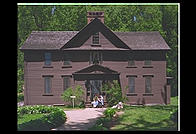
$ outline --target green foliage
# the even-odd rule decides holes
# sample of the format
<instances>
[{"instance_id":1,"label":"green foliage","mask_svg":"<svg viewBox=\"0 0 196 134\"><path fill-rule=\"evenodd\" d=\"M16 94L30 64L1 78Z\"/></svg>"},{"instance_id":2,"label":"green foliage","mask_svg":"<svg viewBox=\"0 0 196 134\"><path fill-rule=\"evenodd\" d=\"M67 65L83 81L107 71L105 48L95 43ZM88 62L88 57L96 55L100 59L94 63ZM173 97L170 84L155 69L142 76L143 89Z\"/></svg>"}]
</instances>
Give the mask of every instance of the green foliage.
<instances>
[{"instance_id":1,"label":"green foliage","mask_svg":"<svg viewBox=\"0 0 196 134\"><path fill-rule=\"evenodd\" d=\"M23 93L19 93L17 97L18 102L24 101L24 94Z\"/></svg>"},{"instance_id":2,"label":"green foliage","mask_svg":"<svg viewBox=\"0 0 196 134\"><path fill-rule=\"evenodd\" d=\"M107 117L112 118L115 113L116 113L116 110L113 108L107 108L104 112L105 117Z\"/></svg>"},{"instance_id":3,"label":"green foliage","mask_svg":"<svg viewBox=\"0 0 196 134\"><path fill-rule=\"evenodd\" d=\"M26 6L18 6L18 20L17 24L18 38L18 48L22 45L32 31L42 30L55 31L76 31L80 30L87 24L86 15L86 11L104 11L104 24L109 28L114 31L120 31L124 32L135 31L159 31L172 50L167 53L167 75L171 76L173 77L172 84L171 92L172 96L177 96L177 82L178 78L177 71L178 61L177 63L178 51L178 29L177 31L178 24L177 22L178 18L178 7L175 5L136 5L104 6L96 6L92 5L84 6L64 6L58 5L53 15L51 14L51 10L53 6ZM18 59L18 72L17 76L18 80L18 92L22 92L22 86L24 83L24 56L22 52L18 50L17 61ZM132 19L136 16L136 20Z\"/></svg>"},{"instance_id":4,"label":"green foliage","mask_svg":"<svg viewBox=\"0 0 196 134\"><path fill-rule=\"evenodd\" d=\"M72 98L69 97L71 96L76 96L75 100L74 98L75 105L79 105L80 104L82 106L81 102L83 101L83 98L82 98L84 94L84 91L80 85L77 85L74 90L72 87L67 88L63 93L61 97L64 101L69 102L69 105L72 105Z\"/></svg>"},{"instance_id":5,"label":"green foliage","mask_svg":"<svg viewBox=\"0 0 196 134\"><path fill-rule=\"evenodd\" d=\"M112 120L112 118L106 117L102 117L100 118L96 121L95 126L94 124L91 128L87 129L91 131L96 131L109 130L106 126L105 128L105 124L106 124Z\"/></svg>"},{"instance_id":6,"label":"green foliage","mask_svg":"<svg viewBox=\"0 0 196 134\"><path fill-rule=\"evenodd\" d=\"M66 118L66 116L63 110L59 108L54 107L40 106L36 105L38 106L28 106L20 107L17 109L18 115L18 130L23 131L32 130L30 131L46 130L44 131L57 127L65 122Z\"/></svg>"},{"instance_id":7,"label":"green foliage","mask_svg":"<svg viewBox=\"0 0 196 134\"><path fill-rule=\"evenodd\" d=\"M120 102L125 102L127 98L126 97L122 95L122 91L120 85L117 80L114 80L113 83L104 84L103 87L102 91L103 90L106 91L106 96L108 103L109 106L112 106L118 104Z\"/></svg>"}]
</instances>

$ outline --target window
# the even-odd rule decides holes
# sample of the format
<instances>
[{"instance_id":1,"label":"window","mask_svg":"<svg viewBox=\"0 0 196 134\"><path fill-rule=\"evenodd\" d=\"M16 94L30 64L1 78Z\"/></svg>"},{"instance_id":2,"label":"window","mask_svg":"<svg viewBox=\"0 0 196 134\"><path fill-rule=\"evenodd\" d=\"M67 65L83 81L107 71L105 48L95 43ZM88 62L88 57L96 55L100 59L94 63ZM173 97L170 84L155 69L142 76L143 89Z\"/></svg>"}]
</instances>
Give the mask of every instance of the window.
<instances>
[{"instance_id":1,"label":"window","mask_svg":"<svg viewBox=\"0 0 196 134\"><path fill-rule=\"evenodd\" d=\"M152 93L152 86L151 88L152 77L150 76L146 76L145 79L145 93Z\"/></svg>"},{"instance_id":2,"label":"window","mask_svg":"<svg viewBox=\"0 0 196 134\"><path fill-rule=\"evenodd\" d=\"M129 76L128 79L128 86L129 90L128 93L135 93L135 76Z\"/></svg>"},{"instance_id":3,"label":"window","mask_svg":"<svg viewBox=\"0 0 196 134\"><path fill-rule=\"evenodd\" d=\"M99 44L99 33L98 32L94 34L93 33L92 40L92 44Z\"/></svg>"},{"instance_id":4,"label":"window","mask_svg":"<svg viewBox=\"0 0 196 134\"><path fill-rule=\"evenodd\" d=\"M49 76L45 77L44 76L45 89L44 93L47 93L45 94L50 93L51 93L51 77L47 77Z\"/></svg>"},{"instance_id":5,"label":"window","mask_svg":"<svg viewBox=\"0 0 196 134\"><path fill-rule=\"evenodd\" d=\"M47 52L45 54L45 65L51 65L51 53Z\"/></svg>"},{"instance_id":6,"label":"window","mask_svg":"<svg viewBox=\"0 0 196 134\"><path fill-rule=\"evenodd\" d=\"M131 66L135 66L135 61L133 60L129 60L128 63L129 68Z\"/></svg>"},{"instance_id":7,"label":"window","mask_svg":"<svg viewBox=\"0 0 196 134\"><path fill-rule=\"evenodd\" d=\"M68 76L64 76L63 79L63 89L65 90L70 87L70 77Z\"/></svg>"},{"instance_id":8,"label":"window","mask_svg":"<svg viewBox=\"0 0 196 134\"><path fill-rule=\"evenodd\" d=\"M64 55L64 60L63 65L70 65L71 64L70 59L67 55L65 57Z\"/></svg>"},{"instance_id":9,"label":"window","mask_svg":"<svg viewBox=\"0 0 196 134\"><path fill-rule=\"evenodd\" d=\"M144 65L151 65L151 60L145 60L144 63Z\"/></svg>"},{"instance_id":10,"label":"window","mask_svg":"<svg viewBox=\"0 0 196 134\"><path fill-rule=\"evenodd\" d=\"M89 64L102 64L103 60L102 59L102 53L100 52L90 52L90 57Z\"/></svg>"}]
</instances>

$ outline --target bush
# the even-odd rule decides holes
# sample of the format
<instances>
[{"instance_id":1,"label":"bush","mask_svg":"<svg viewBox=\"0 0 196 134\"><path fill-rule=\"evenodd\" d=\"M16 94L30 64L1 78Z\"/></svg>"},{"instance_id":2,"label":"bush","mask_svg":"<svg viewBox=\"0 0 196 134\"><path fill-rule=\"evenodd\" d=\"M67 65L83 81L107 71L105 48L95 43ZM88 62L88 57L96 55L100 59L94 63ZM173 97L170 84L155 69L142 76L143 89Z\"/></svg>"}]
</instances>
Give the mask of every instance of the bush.
<instances>
[{"instance_id":1,"label":"bush","mask_svg":"<svg viewBox=\"0 0 196 134\"><path fill-rule=\"evenodd\" d=\"M117 80L114 80L113 83L104 84L103 87L103 89L101 90L106 91L106 97L108 102L108 106L113 106L119 103L120 102L124 102L128 99L126 97L122 95L122 91L120 85Z\"/></svg>"},{"instance_id":2,"label":"bush","mask_svg":"<svg viewBox=\"0 0 196 134\"><path fill-rule=\"evenodd\" d=\"M29 130L33 131L44 130L50 130L53 128L57 127L65 122L66 118L66 116L63 110L59 108L55 107L41 106L25 106L23 107L19 107L17 111L18 111L18 130L26 131Z\"/></svg>"},{"instance_id":3,"label":"bush","mask_svg":"<svg viewBox=\"0 0 196 134\"><path fill-rule=\"evenodd\" d=\"M77 85L79 86L75 86L77 87L74 89L70 87L66 89L63 93L61 97L63 100L64 101L69 102L69 105L72 105L72 98L69 97L72 96L76 96L75 100L74 98L75 105L79 105L80 102L83 101L83 98L82 98L84 94L84 92L81 86Z\"/></svg>"},{"instance_id":4,"label":"bush","mask_svg":"<svg viewBox=\"0 0 196 134\"><path fill-rule=\"evenodd\" d=\"M85 102L83 101L81 101L78 106L80 107L78 108L85 108Z\"/></svg>"},{"instance_id":5,"label":"bush","mask_svg":"<svg viewBox=\"0 0 196 134\"><path fill-rule=\"evenodd\" d=\"M19 93L17 97L18 102L24 101L24 94L23 93Z\"/></svg>"},{"instance_id":6,"label":"bush","mask_svg":"<svg viewBox=\"0 0 196 134\"><path fill-rule=\"evenodd\" d=\"M178 111L174 112L173 114L171 114L170 118L173 122L177 123L178 121Z\"/></svg>"},{"instance_id":7,"label":"bush","mask_svg":"<svg viewBox=\"0 0 196 134\"><path fill-rule=\"evenodd\" d=\"M104 112L105 117L107 117L112 118L113 116L116 112L116 110L112 108L107 108Z\"/></svg>"}]
</instances>

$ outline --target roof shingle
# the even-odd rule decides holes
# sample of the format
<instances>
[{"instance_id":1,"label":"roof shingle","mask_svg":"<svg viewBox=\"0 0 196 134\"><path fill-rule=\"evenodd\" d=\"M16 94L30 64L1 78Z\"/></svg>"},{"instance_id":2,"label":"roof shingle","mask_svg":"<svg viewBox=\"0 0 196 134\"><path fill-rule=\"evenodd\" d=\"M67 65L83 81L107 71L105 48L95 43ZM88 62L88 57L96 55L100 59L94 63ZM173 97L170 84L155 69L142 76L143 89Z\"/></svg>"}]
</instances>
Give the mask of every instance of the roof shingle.
<instances>
[{"instance_id":1,"label":"roof shingle","mask_svg":"<svg viewBox=\"0 0 196 134\"><path fill-rule=\"evenodd\" d=\"M79 31L33 31L27 39L24 44L21 48L22 50L31 49L35 50L40 49L54 50L59 49L75 36ZM155 31L156 32L114 32L114 34L118 36L123 42L133 50L169 50L170 48L162 37L159 32Z\"/></svg>"}]
</instances>

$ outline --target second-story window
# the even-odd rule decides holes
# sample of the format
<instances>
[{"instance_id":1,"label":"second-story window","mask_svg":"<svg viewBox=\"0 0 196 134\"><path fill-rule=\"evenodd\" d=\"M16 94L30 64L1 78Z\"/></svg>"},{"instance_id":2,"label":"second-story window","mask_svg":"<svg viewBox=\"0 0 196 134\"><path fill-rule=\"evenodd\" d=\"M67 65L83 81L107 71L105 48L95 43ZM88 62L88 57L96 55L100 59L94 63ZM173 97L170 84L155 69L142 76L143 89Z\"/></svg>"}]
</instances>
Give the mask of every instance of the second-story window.
<instances>
[{"instance_id":1,"label":"second-story window","mask_svg":"<svg viewBox=\"0 0 196 134\"><path fill-rule=\"evenodd\" d=\"M128 62L128 66L131 67L131 66L135 66L135 61L133 60L129 60Z\"/></svg>"},{"instance_id":2,"label":"second-story window","mask_svg":"<svg viewBox=\"0 0 196 134\"><path fill-rule=\"evenodd\" d=\"M144 65L148 65L146 66L151 65L151 60L145 60L144 63Z\"/></svg>"},{"instance_id":3,"label":"second-story window","mask_svg":"<svg viewBox=\"0 0 196 134\"><path fill-rule=\"evenodd\" d=\"M71 62L69 56L65 55L64 58L63 65L67 66L65 65L71 65Z\"/></svg>"},{"instance_id":4,"label":"second-story window","mask_svg":"<svg viewBox=\"0 0 196 134\"><path fill-rule=\"evenodd\" d=\"M49 66L50 64L51 66L51 53L47 52L45 54L45 65Z\"/></svg>"},{"instance_id":5,"label":"second-story window","mask_svg":"<svg viewBox=\"0 0 196 134\"><path fill-rule=\"evenodd\" d=\"M89 64L102 64L103 61L102 57L102 53L100 52L90 52L90 57Z\"/></svg>"},{"instance_id":6,"label":"second-story window","mask_svg":"<svg viewBox=\"0 0 196 134\"><path fill-rule=\"evenodd\" d=\"M94 45L98 45L99 43L99 33L98 32L92 35L92 44Z\"/></svg>"}]
</instances>

